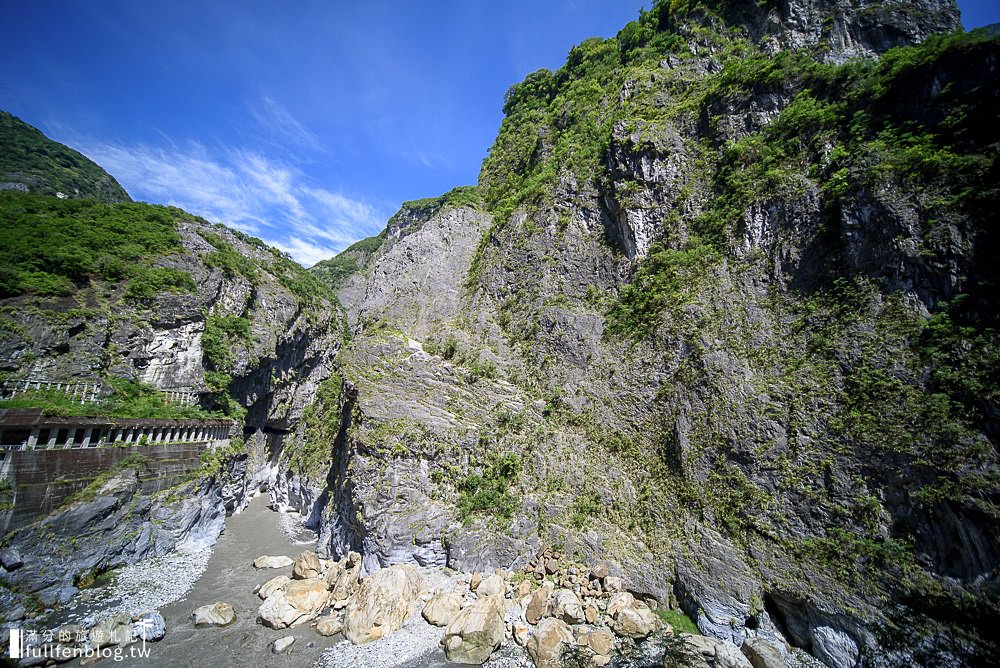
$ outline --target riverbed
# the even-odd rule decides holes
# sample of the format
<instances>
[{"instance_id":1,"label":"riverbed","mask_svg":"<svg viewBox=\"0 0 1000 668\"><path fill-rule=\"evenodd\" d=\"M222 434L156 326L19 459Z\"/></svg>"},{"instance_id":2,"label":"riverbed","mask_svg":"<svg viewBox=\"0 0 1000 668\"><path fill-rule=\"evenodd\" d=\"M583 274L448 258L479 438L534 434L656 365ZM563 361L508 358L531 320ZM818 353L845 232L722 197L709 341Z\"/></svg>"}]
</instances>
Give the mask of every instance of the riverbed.
<instances>
[{"instance_id":1,"label":"riverbed","mask_svg":"<svg viewBox=\"0 0 1000 668\"><path fill-rule=\"evenodd\" d=\"M214 547L203 574L185 598L159 609L166 622L167 634L163 640L150 644L150 657L131 661L136 665L173 667L178 666L308 666L317 660L325 648L336 643L336 638L323 638L305 624L291 629L274 630L263 626L257 621L257 611L262 601L253 592L253 588L290 569L254 569L251 562L260 555L285 556L295 559L303 550L315 547L308 533L293 535L294 525L270 508L266 496L259 496L242 512L227 518L225 531ZM227 627L195 629L190 618L194 608L218 601L230 602L236 613L236 622ZM297 639L286 654L276 655L271 652L271 643L289 634Z\"/></svg>"},{"instance_id":2,"label":"riverbed","mask_svg":"<svg viewBox=\"0 0 1000 668\"><path fill-rule=\"evenodd\" d=\"M158 667L250 666L254 667L315 666L322 668L436 668L449 666L439 645L444 630L426 623L418 611L392 635L365 645L355 646L341 636L321 637L308 623L289 629L274 630L261 625L256 617L261 601L253 592L256 587L278 575L289 575L289 568L255 570L251 563L261 555L297 557L306 549L315 549L316 534L303 528L297 515L272 511L265 496L258 496L243 512L226 518L225 530L213 548L192 553L179 552L123 569L109 586L87 593L69 621L92 621L122 611L132 614L158 607L166 623L166 638L145 645L149 656L132 656L119 663L107 659L98 665L128 665ZM195 628L190 619L193 609L221 601L231 604L236 612L236 621L228 627ZM487 664L488 668L531 668L522 650L513 646L494 655ZM460 575L440 569L426 569L424 575L431 590L453 589ZM297 640L280 656L271 652L273 641L288 636ZM69 665L81 665L78 658Z\"/></svg>"}]
</instances>

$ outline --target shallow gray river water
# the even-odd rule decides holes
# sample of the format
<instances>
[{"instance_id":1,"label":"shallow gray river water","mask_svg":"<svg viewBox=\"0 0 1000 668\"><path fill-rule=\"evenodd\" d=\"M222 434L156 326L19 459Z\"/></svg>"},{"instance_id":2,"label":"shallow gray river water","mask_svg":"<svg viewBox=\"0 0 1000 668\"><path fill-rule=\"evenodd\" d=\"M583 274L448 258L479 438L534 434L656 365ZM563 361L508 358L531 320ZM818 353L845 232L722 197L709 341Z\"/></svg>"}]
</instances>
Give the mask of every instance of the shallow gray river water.
<instances>
[{"instance_id":1,"label":"shallow gray river water","mask_svg":"<svg viewBox=\"0 0 1000 668\"><path fill-rule=\"evenodd\" d=\"M247 510L226 519L226 528L215 547L205 572L185 599L160 609L167 624L167 637L156 643L150 643L150 657L122 662L132 665L173 667L276 666L310 666L320 655L325 647L335 644L339 638L323 638L306 625L274 631L259 624L255 615L261 602L253 592L254 587L280 574L286 574L290 569L256 570L251 563L260 555L287 555L293 559L313 545L293 544L280 530L278 524L279 515L268 508L266 495L253 500ZM236 611L237 621L228 627L195 629L190 620L191 612L197 607L219 601L229 602ZM288 634L297 638L288 655L271 654L271 642ZM114 661L105 661L100 665L114 665Z\"/></svg>"},{"instance_id":2,"label":"shallow gray river water","mask_svg":"<svg viewBox=\"0 0 1000 668\"><path fill-rule=\"evenodd\" d=\"M288 519L269 508L266 495L256 498L243 513L226 518L225 531L214 547L205 570L184 599L160 608L167 627L166 637L158 642L146 644L148 657L124 656L122 660L104 659L95 666L124 666L199 668L313 666L327 648L340 647L320 661L321 668L440 668L451 666L438 646L441 630L425 624L417 612L404 628L387 638L359 648L344 642L341 636L322 638L307 623L291 629L272 630L257 622L257 611L262 601L252 592L256 586L278 575L289 575L290 568L255 570L251 563L261 555L286 555L294 560L303 550L315 548L315 535L307 531L290 540L278 523L289 525ZM224 628L195 628L190 619L194 608L219 601L231 603L237 615L236 623ZM524 656L508 657L501 651L486 665L490 668L520 668L530 665ZM271 647L274 640L291 635L297 639L283 655L272 654ZM89 614L101 609L99 594L82 612ZM82 665L78 658L67 665L74 667Z\"/></svg>"}]
</instances>

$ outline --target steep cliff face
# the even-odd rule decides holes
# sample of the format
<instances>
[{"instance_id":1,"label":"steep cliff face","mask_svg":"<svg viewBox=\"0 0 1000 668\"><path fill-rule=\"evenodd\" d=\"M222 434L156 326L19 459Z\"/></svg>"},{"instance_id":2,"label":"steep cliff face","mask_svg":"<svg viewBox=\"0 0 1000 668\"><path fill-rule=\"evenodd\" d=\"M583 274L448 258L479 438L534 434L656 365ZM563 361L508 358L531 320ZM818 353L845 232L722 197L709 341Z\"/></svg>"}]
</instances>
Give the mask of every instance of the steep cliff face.
<instances>
[{"instance_id":1,"label":"steep cliff face","mask_svg":"<svg viewBox=\"0 0 1000 668\"><path fill-rule=\"evenodd\" d=\"M343 335L339 305L331 292L285 256L250 237L203 221L176 209L140 204L103 205L91 201L73 202L21 193L3 193L4 234L3 244L13 261L4 268L0 305L0 364L7 380L29 379L98 382L116 377L145 382L160 389L192 392L204 408L224 410L251 428L287 429L311 398L316 385L329 374L329 357L336 351Z\"/></svg>"},{"instance_id":2,"label":"steep cliff face","mask_svg":"<svg viewBox=\"0 0 1000 668\"><path fill-rule=\"evenodd\" d=\"M920 42L931 35L952 30L959 26L959 13L955 3L948 0L920 0L913 2L883 2L879 0L766 0L759 2L735 2L723 0L708 2L681 2L659 3L664 10L657 12L659 29L682 27L685 20L693 18L701 23L706 15L715 14L730 25L742 26L752 40L759 43L767 53L782 49L810 48L825 61L842 62L853 57L879 54L891 48Z\"/></svg>"},{"instance_id":3,"label":"steep cliff face","mask_svg":"<svg viewBox=\"0 0 1000 668\"><path fill-rule=\"evenodd\" d=\"M66 604L76 595L78 586L85 586L104 572L151 557L165 555L178 548L190 550L211 546L222 532L226 512L220 491L221 479L217 477L181 484L164 495L141 485L139 474L145 463L127 461L82 499L5 537L4 549L17 555L24 565L5 572L6 590L17 591L23 604L35 599L47 608ZM5 604L5 622L13 621L9 615L15 606Z\"/></svg>"},{"instance_id":4,"label":"steep cliff face","mask_svg":"<svg viewBox=\"0 0 1000 668\"><path fill-rule=\"evenodd\" d=\"M257 482L272 478L275 502L298 510L320 534L322 552L361 551L367 570L402 561L478 570L521 567L546 544L583 563L606 562L636 595L687 611L704 633L738 644L755 635L804 648L827 665L995 665L1000 521L1000 405L995 264L1000 43L984 34L927 37L958 25L954 2L660 2L610 40L590 39L572 50L563 69L536 72L507 92L502 125L476 187L405 205L382 232L313 269L343 300L354 336L341 348L341 319L328 293L272 251L236 233L160 208L115 209L170 233L170 250L116 276L112 257L76 274L22 262L0 273L5 298L0 357L12 374L119 375L195 388L206 402L243 418L249 446L210 494L232 509ZM12 193L3 201L37 217L68 220L89 206Z\"/></svg>"},{"instance_id":5,"label":"steep cliff face","mask_svg":"<svg viewBox=\"0 0 1000 668\"><path fill-rule=\"evenodd\" d=\"M95 199L107 174L88 161L93 170L77 173L80 198L63 198L16 188L0 193L0 252L6 260L0 271L0 372L5 383L33 380L96 385L114 401L125 388L151 393L138 382L192 397L201 411L233 419L231 448L205 454L202 467L168 489L151 488L140 470L146 463L130 458L106 480L97 479L83 496L36 523L4 535L4 547L18 553L26 565L4 574L18 594L3 590L10 611L36 596L44 605L63 604L76 593L76 581L182 547L212 545L222 530L225 513L242 509L254 492L273 483L285 437L313 402L319 386L333 373L332 362L346 334L344 315L332 291L285 255L257 240L170 207ZM17 145L21 135L7 133L0 151L13 165L25 165ZM65 175L54 166L42 164L33 183L55 183ZM59 403L59 397L40 392L17 399L47 406ZM71 150L32 134L53 155L70 155ZM141 410L168 407L155 403L131 406L135 417L152 417ZM18 121L7 116L5 122L25 132Z\"/></svg>"},{"instance_id":6,"label":"steep cliff face","mask_svg":"<svg viewBox=\"0 0 1000 668\"><path fill-rule=\"evenodd\" d=\"M425 561L462 567L517 566L540 544L557 544L586 561L609 560L634 592L683 607L706 633L738 643L752 635L786 639L831 666L913 661L930 665L991 664L999 653L988 628L997 620L998 513L996 271L988 259L997 234L989 222L996 204L998 43L982 34L930 39L924 45L891 50L878 60L843 60L922 39L957 22L954 3L817 3L661 3L611 40L590 40L573 49L564 69L536 72L507 93L503 126L480 175L481 207L446 206L401 241L386 232L355 273L339 276L340 295L358 328L340 363L345 382L337 403L334 460L320 517L332 551L362 547L372 562ZM485 231L474 251L443 254L462 226Z\"/></svg>"}]
</instances>

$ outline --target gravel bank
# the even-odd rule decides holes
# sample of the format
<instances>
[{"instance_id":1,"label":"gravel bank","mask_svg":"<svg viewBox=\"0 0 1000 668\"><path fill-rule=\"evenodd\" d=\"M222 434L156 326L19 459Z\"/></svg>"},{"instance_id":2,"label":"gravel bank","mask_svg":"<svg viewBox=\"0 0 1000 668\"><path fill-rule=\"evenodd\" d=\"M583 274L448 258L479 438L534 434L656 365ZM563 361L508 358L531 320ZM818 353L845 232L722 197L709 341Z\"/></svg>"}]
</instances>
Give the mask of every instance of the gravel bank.
<instances>
[{"instance_id":1,"label":"gravel bank","mask_svg":"<svg viewBox=\"0 0 1000 668\"><path fill-rule=\"evenodd\" d=\"M204 572L212 553L212 547L188 551L176 551L164 556L151 558L116 571L111 582L106 586L81 591L68 608L65 621L89 627L101 620L122 612L132 615L160 608L171 603L183 600Z\"/></svg>"}]
</instances>

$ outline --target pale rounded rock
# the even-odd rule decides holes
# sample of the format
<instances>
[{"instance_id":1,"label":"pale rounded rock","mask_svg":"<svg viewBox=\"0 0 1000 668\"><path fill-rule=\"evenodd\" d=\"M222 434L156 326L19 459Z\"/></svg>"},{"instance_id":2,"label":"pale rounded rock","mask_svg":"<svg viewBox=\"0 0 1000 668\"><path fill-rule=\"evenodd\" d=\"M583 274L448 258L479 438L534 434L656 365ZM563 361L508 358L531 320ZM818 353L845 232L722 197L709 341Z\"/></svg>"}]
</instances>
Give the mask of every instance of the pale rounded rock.
<instances>
[{"instance_id":1,"label":"pale rounded rock","mask_svg":"<svg viewBox=\"0 0 1000 668\"><path fill-rule=\"evenodd\" d=\"M294 636L285 636L273 642L271 650L273 654L283 654L296 640Z\"/></svg>"},{"instance_id":2,"label":"pale rounded rock","mask_svg":"<svg viewBox=\"0 0 1000 668\"><path fill-rule=\"evenodd\" d=\"M415 609L424 585L423 577L414 566L407 564L398 564L379 570L365 578L347 606L344 621L344 636L356 645L379 639L399 629Z\"/></svg>"},{"instance_id":3,"label":"pale rounded rock","mask_svg":"<svg viewBox=\"0 0 1000 668\"><path fill-rule=\"evenodd\" d=\"M312 620L325 607L329 599L329 594L324 581L318 578L302 580L292 580L282 589L275 589L259 608L258 615L264 625L272 628L279 629L293 626Z\"/></svg>"},{"instance_id":4,"label":"pale rounded rock","mask_svg":"<svg viewBox=\"0 0 1000 668\"><path fill-rule=\"evenodd\" d=\"M624 592L624 583L621 577L612 576L606 576L603 581L603 588L605 592L609 593Z\"/></svg>"},{"instance_id":5,"label":"pale rounded rock","mask_svg":"<svg viewBox=\"0 0 1000 668\"><path fill-rule=\"evenodd\" d=\"M295 560L292 566L292 579L310 579L320 577L322 566L315 552L310 550L306 550Z\"/></svg>"},{"instance_id":6,"label":"pale rounded rock","mask_svg":"<svg viewBox=\"0 0 1000 668\"><path fill-rule=\"evenodd\" d=\"M553 592L548 604L548 615L555 618L561 619L568 624L577 624L585 622L585 616L581 602L574 592L566 589L561 589Z\"/></svg>"},{"instance_id":7,"label":"pale rounded rock","mask_svg":"<svg viewBox=\"0 0 1000 668\"><path fill-rule=\"evenodd\" d=\"M612 595L608 600L606 609L606 613L612 618L616 618L620 611L625 609L631 606L635 603L635 599L633 595L627 592L619 592Z\"/></svg>"},{"instance_id":8,"label":"pale rounded rock","mask_svg":"<svg viewBox=\"0 0 1000 668\"><path fill-rule=\"evenodd\" d=\"M632 605L619 611L615 617L614 630L618 635L634 639L640 639L645 638L661 627L662 621L651 611L647 605L639 601L635 601Z\"/></svg>"},{"instance_id":9,"label":"pale rounded rock","mask_svg":"<svg viewBox=\"0 0 1000 668\"><path fill-rule=\"evenodd\" d=\"M343 628L343 624L338 615L333 614L319 618L316 623L316 630L319 635L326 637L334 635L341 632Z\"/></svg>"},{"instance_id":10,"label":"pale rounded rock","mask_svg":"<svg viewBox=\"0 0 1000 668\"><path fill-rule=\"evenodd\" d=\"M223 627L232 624L236 619L236 615L233 608L229 603L223 602L216 603L202 606L193 611L192 618L195 627L203 627L210 626Z\"/></svg>"},{"instance_id":11,"label":"pale rounded rock","mask_svg":"<svg viewBox=\"0 0 1000 668\"><path fill-rule=\"evenodd\" d=\"M615 639L614 634L604 628L583 633L578 640L579 644L587 647L596 654L601 655L610 656L614 650L615 644Z\"/></svg>"},{"instance_id":12,"label":"pale rounded rock","mask_svg":"<svg viewBox=\"0 0 1000 668\"><path fill-rule=\"evenodd\" d=\"M484 663L500 644L505 635L504 612L504 603L502 598L497 596L484 596L477 599L458 613L447 626L442 644L448 660L457 663L476 665Z\"/></svg>"},{"instance_id":13,"label":"pale rounded rock","mask_svg":"<svg viewBox=\"0 0 1000 668\"><path fill-rule=\"evenodd\" d=\"M271 569L282 568L290 566L294 563L292 559L286 556L271 556L263 555L254 560L253 565L255 569Z\"/></svg>"},{"instance_id":14,"label":"pale rounded rock","mask_svg":"<svg viewBox=\"0 0 1000 668\"><path fill-rule=\"evenodd\" d=\"M460 611L464 600L462 596L455 592L442 592L437 594L427 602L422 611L422 615L427 622L436 626L447 626L451 621Z\"/></svg>"},{"instance_id":15,"label":"pale rounded rock","mask_svg":"<svg viewBox=\"0 0 1000 668\"><path fill-rule=\"evenodd\" d=\"M506 582L501 575L495 574L482 580L476 590L477 596L504 596L506 593Z\"/></svg>"},{"instance_id":16,"label":"pale rounded rock","mask_svg":"<svg viewBox=\"0 0 1000 668\"><path fill-rule=\"evenodd\" d=\"M289 577L284 575L280 575L262 584L257 591L258 596L263 600L265 600L273 593L277 591L283 591L285 588L291 581Z\"/></svg>"},{"instance_id":17,"label":"pale rounded rock","mask_svg":"<svg viewBox=\"0 0 1000 668\"><path fill-rule=\"evenodd\" d=\"M542 587L534 592L526 608L525 617L526 621L530 624L537 624L548 612L550 589Z\"/></svg>"},{"instance_id":18,"label":"pale rounded rock","mask_svg":"<svg viewBox=\"0 0 1000 668\"><path fill-rule=\"evenodd\" d=\"M540 621L526 646L529 655L537 668L562 668L562 655L570 645L574 645L574 638L570 628L562 619L546 618Z\"/></svg>"}]
</instances>

